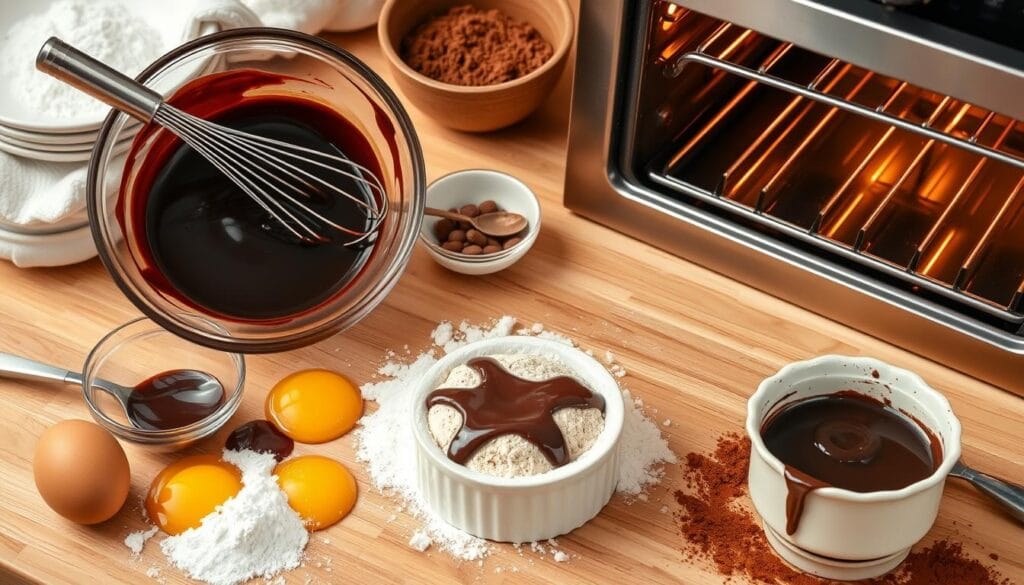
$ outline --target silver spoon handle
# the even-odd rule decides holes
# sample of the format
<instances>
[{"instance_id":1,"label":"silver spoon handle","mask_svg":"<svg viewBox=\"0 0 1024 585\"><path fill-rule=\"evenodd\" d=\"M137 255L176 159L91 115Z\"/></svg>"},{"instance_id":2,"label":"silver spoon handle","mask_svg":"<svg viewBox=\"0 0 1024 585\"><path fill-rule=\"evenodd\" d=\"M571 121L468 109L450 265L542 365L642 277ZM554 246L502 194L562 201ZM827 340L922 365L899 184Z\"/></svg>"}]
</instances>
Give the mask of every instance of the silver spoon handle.
<instances>
[{"instance_id":1,"label":"silver spoon handle","mask_svg":"<svg viewBox=\"0 0 1024 585\"><path fill-rule=\"evenodd\" d=\"M0 352L0 377L30 380L47 380L80 385L82 380L80 374L68 370L14 355Z\"/></svg>"},{"instance_id":2,"label":"silver spoon handle","mask_svg":"<svg viewBox=\"0 0 1024 585\"><path fill-rule=\"evenodd\" d=\"M135 118L148 122L154 117L163 100L160 94L118 71L84 53L55 37L52 37L43 44L36 58L37 69L52 76L117 109Z\"/></svg>"},{"instance_id":3,"label":"silver spoon handle","mask_svg":"<svg viewBox=\"0 0 1024 585\"><path fill-rule=\"evenodd\" d=\"M1020 522L1024 523L1024 487L1001 480L965 466L959 470L958 475L972 483L978 490L984 493L999 503Z\"/></svg>"}]
</instances>

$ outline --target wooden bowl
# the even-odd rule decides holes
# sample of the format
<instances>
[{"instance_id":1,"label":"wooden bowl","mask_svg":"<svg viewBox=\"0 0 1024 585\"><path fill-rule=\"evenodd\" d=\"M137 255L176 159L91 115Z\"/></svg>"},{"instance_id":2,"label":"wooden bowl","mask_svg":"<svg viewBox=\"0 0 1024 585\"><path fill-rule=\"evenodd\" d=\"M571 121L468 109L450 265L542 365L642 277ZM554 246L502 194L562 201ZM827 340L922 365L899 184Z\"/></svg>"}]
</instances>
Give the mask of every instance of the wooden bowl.
<instances>
[{"instance_id":1,"label":"wooden bowl","mask_svg":"<svg viewBox=\"0 0 1024 585\"><path fill-rule=\"evenodd\" d=\"M536 110L552 91L563 69L574 34L574 18L567 0L388 0L382 10L378 25L379 40L402 94L419 109L441 124L454 129L473 132L483 132L506 127L523 119ZM417 72L404 62L399 53L401 40L417 26L429 18L447 11L451 6L469 3L481 9L498 9L513 18L532 24L553 47L553 56L537 69L518 79L488 86L463 86L439 82Z\"/></svg>"}]
</instances>

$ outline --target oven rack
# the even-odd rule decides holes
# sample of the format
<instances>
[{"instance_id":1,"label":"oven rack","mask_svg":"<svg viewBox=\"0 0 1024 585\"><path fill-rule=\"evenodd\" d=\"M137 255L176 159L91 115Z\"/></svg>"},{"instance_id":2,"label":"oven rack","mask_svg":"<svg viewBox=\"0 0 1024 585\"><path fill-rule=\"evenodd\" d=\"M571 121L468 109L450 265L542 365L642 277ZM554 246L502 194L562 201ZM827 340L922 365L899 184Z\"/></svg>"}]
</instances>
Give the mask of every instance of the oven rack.
<instances>
[{"instance_id":1,"label":"oven rack","mask_svg":"<svg viewBox=\"0 0 1024 585\"><path fill-rule=\"evenodd\" d=\"M735 214L845 258L984 313L1017 324L1024 323L1024 278L1007 303L974 293L967 287L980 262L1008 217L1024 203L1024 158L1003 147L1005 138L1020 125L1016 120L1006 119L997 139L986 144L978 139L983 132L999 128L1001 116L946 96L937 102L928 118L918 124L889 109L901 93L921 90L895 79L887 97L874 108L852 100L852 93L875 74L864 72L861 84L848 91L846 96L830 93L833 84L854 66L837 59L828 59L807 85L773 74L773 68L795 46L780 41L755 68L731 59L742 45L758 35L746 28L738 36L730 23L723 23L694 50L689 50L664 63L663 73L670 77L680 75L689 64L696 64L748 81L723 107L720 112L680 148L676 146L661 169L651 169L648 177L655 182L695 197L730 213ZM860 164L820 209L810 227L792 224L765 211L775 180L796 161L821 130L840 111L884 125L888 129L863 162L867 164L896 129L925 140L910 164L861 226L852 245L832 239L821 231L823 221L835 208L846 188L866 170ZM890 207L899 188L940 143L978 157L963 185L947 203L917 245L917 251L907 263L895 262L864 251L879 215ZM714 189L703 188L673 175L673 170L680 167L738 102L755 86L768 87L796 96L747 151L727 169ZM992 163L1004 164L1021 175L953 277L943 280L921 273L922 251L929 248L966 198L965 194ZM763 153L763 157L779 144L778 127L793 117L800 106L814 103L828 108L822 122L804 139L770 180L761 185L755 201L746 203L728 197L730 183L742 162L774 135L778 140ZM952 133L959 121L969 111L980 120L975 130L962 137ZM708 51L722 39L733 40L722 51Z\"/></svg>"}]
</instances>

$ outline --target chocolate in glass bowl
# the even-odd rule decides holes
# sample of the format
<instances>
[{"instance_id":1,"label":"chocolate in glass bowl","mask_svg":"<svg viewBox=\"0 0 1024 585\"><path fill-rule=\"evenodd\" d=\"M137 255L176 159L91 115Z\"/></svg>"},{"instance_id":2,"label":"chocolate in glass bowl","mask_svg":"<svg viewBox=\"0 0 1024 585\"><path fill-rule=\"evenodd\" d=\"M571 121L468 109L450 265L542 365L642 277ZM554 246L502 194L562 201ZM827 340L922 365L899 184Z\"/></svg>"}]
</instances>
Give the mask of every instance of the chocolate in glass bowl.
<instances>
[{"instance_id":1,"label":"chocolate in glass bowl","mask_svg":"<svg viewBox=\"0 0 1024 585\"><path fill-rule=\"evenodd\" d=\"M203 313L241 321L275 320L298 315L323 303L357 278L374 245L346 246L340 238L322 243L309 243L298 238L211 163L163 127L150 123L138 134L127 162L137 171L123 177L119 220L134 237L133 245L144 266L143 273L152 286ZM381 177L381 168L367 139L354 125L327 105L302 95L304 80L256 70L238 70L201 77L187 84L167 100L172 106L225 127L348 158ZM303 202L335 223L356 230L368 229L369 221L356 203L340 195L327 193ZM352 180L308 164L306 170L358 197L375 197L374 193Z\"/></svg>"},{"instance_id":2,"label":"chocolate in glass bowl","mask_svg":"<svg viewBox=\"0 0 1024 585\"><path fill-rule=\"evenodd\" d=\"M383 80L354 57L329 42L297 32L263 28L229 30L192 41L168 53L141 74L139 80L176 103L193 100L192 107L219 121L251 127L275 123L271 118L292 120L274 131L295 131L301 121L300 138L330 142L353 160L379 172L389 209L371 246L359 249L321 249L294 259L304 248L259 222L250 205L236 208L232 194L216 193L210 198L226 206L220 210L181 204L184 197L200 200L187 179L213 177L197 162L189 172L158 177L164 162L178 156L180 143L154 128L138 135L130 157L120 158L113 147L127 134L131 120L115 111L105 120L89 169L87 208L100 259L122 291L147 316L176 335L209 347L234 352L271 352L296 348L330 336L358 322L383 300L405 268L421 224L426 182L420 145L405 110ZM206 228L201 239L166 221L173 218ZM344 204L331 200L317 203L340 218L347 214ZM223 245L225 240L241 235L244 241L260 241L260 246ZM219 73L194 80L198 72L213 70ZM215 250L209 241L220 236ZM263 246L282 253L270 255Z\"/></svg>"}]
</instances>

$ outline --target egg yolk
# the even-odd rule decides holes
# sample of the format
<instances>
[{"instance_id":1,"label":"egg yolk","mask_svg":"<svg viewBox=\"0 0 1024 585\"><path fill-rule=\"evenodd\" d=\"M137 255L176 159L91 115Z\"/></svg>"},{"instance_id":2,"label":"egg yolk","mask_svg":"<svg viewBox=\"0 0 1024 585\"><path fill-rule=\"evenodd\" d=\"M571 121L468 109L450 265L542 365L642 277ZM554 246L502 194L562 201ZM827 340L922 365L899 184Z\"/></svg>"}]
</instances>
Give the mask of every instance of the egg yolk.
<instances>
[{"instance_id":1,"label":"egg yolk","mask_svg":"<svg viewBox=\"0 0 1024 585\"><path fill-rule=\"evenodd\" d=\"M354 506L357 495L357 485L355 479L345 467L332 459L315 455L308 455L287 460L279 464L275 470L279 485L287 496L289 505L304 521L309 530L320 530L335 524L347 515Z\"/></svg>"},{"instance_id":2,"label":"egg yolk","mask_svg":"<svg viewBox=\"0 0 1024 585\"><path fill-rule=\"evenodd\" d=\"M240 471L234 466L221 460L216 455L197 455L184 458L167 466L153 480L145 501L145 507L149 517L161 530L171 535L179 534L188 529L200 526L202 519L211 513L221 504L238 493L242 487Z\"/></svg>"},{"instance_id":3,"label":"egg yolk","mask_svg":"<svg viewBox=\"0 0 1024 585\"><path fill-rule=\"evenodd\" d=\"M346 376L326 370L315 369L296 372L286 377L276 384L267 396L265 408L267 418L281 431L296 441L306 443L322 443L338 438L350 430L362 415L363 405L359 389Z\"/></svg>"}]
</instances>

